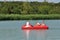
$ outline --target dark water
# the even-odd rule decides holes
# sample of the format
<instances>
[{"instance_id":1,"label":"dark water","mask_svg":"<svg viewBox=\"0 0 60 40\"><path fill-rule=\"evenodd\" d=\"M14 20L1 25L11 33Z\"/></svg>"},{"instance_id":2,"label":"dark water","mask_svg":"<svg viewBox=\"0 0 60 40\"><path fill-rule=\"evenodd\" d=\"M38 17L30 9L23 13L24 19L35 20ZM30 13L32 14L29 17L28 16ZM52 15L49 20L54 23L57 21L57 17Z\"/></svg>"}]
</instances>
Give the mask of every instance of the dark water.
<instances>
[{"instance_id":1,"label":"dark water","mask_svg":"<svg viewBox=\"0 0 60 40\"><path fill-rule=\"evenodd\" d=\"M22 20L24 21L21 20L19 21L0 21L0 40L60 40L60 20L45 20L45 24L49 26L49 29L47 30L21 30L21 26L27 22L27 20ZM29 20L32 25L33 25L37 22L40 22L41 24L42 20Z\"/></svg>"}]
</instances>

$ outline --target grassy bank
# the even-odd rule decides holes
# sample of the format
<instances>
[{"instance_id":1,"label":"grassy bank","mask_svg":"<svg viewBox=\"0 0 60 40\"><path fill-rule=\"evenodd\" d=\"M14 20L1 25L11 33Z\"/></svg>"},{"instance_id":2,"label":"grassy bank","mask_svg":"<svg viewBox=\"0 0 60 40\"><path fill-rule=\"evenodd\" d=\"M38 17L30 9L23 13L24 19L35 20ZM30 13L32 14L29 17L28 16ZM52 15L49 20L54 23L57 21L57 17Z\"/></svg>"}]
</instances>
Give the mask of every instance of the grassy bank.
<instances>
[{"instance_id":1,"label":"grassy bank","mask_svg":"<svg viewBox=\"0 0 60 40\"><path fill-rule=\"evenodd\" d=\"M53 19L60 19L60 15L58 14L51 14L45 15L47 14L43 15L45 14L34 14L26 15L14 14L0 14L0 20L40 20L45 19L43 20L48 19L46 20Z\"/></svg>"}]
</instances>

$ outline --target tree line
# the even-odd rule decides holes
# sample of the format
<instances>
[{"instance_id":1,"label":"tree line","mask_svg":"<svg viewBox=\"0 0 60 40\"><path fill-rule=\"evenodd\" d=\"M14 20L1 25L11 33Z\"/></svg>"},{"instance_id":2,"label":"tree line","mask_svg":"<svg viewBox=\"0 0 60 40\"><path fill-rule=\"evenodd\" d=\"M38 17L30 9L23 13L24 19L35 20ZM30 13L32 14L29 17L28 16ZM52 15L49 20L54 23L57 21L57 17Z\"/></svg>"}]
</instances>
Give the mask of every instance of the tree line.
<instances>
[{"instance_id":1,"label":"tree line","mask_svg":"<svg viewBox=\"0 0 60 40\"><path fill-rule=\"evenodd\" d=\"M60 3L54 3L42 2L0 2L0 14L60 14Z\"/></svg>"}]
</instances>

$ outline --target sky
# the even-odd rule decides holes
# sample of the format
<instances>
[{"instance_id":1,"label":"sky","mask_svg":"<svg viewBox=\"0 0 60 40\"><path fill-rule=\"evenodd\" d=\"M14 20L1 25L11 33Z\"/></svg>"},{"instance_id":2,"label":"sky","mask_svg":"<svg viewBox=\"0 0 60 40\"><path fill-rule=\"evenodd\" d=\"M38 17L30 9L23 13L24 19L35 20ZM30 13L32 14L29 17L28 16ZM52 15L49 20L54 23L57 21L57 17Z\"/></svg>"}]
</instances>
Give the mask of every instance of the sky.
<instances>
[{"instance_id":1,"label":"sky","mask_svg":"<svg viewBox=\"0 0 60 40\"><path fill-rule=\"evenodd\" d=\"M60 2L60 0L46 0L49 2L55 2L56 3ZM45 0L27 0L30 1L34 1L43 2ZM6 0L9 1L27 1L25 0ZM0 1L4 1L5 0L0 0Z\"/></svg>"}]
</instances>

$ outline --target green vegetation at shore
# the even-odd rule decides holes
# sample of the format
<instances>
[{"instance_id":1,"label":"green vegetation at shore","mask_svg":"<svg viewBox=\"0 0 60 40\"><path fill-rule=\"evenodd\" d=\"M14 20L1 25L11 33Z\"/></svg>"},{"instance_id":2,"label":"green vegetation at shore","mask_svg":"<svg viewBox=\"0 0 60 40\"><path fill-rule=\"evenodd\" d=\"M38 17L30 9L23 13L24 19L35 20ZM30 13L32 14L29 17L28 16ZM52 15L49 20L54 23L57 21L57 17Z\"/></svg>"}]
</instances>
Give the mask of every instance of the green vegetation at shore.
<instances>
[{"instance_id":1,"label":"green vegetation at shore","mask_svg":"<svg viewBox=\"0 0 60 40\"><path fill-rule=\"evenodd\" d=\"M45 20L49 19L47 20L52 19L60 19L60 15L58 14L47 14L49 15L39 14L40 15L37 14L33 15L35 14L25 15L13 14L2 14L4 15L0 14L0 20Z\"/></svg>"},{"instance_id":2,"label":"green vegetation at shore","mask_svg":"<svg viewBox=\"0 0 60 40\"><path fill-rule=\"evenodd\" d=\"M46 19L60 19L60 3L55 3L41 2L0 2L0 20L33 20Z\"/></svg>"}]
</instances>

